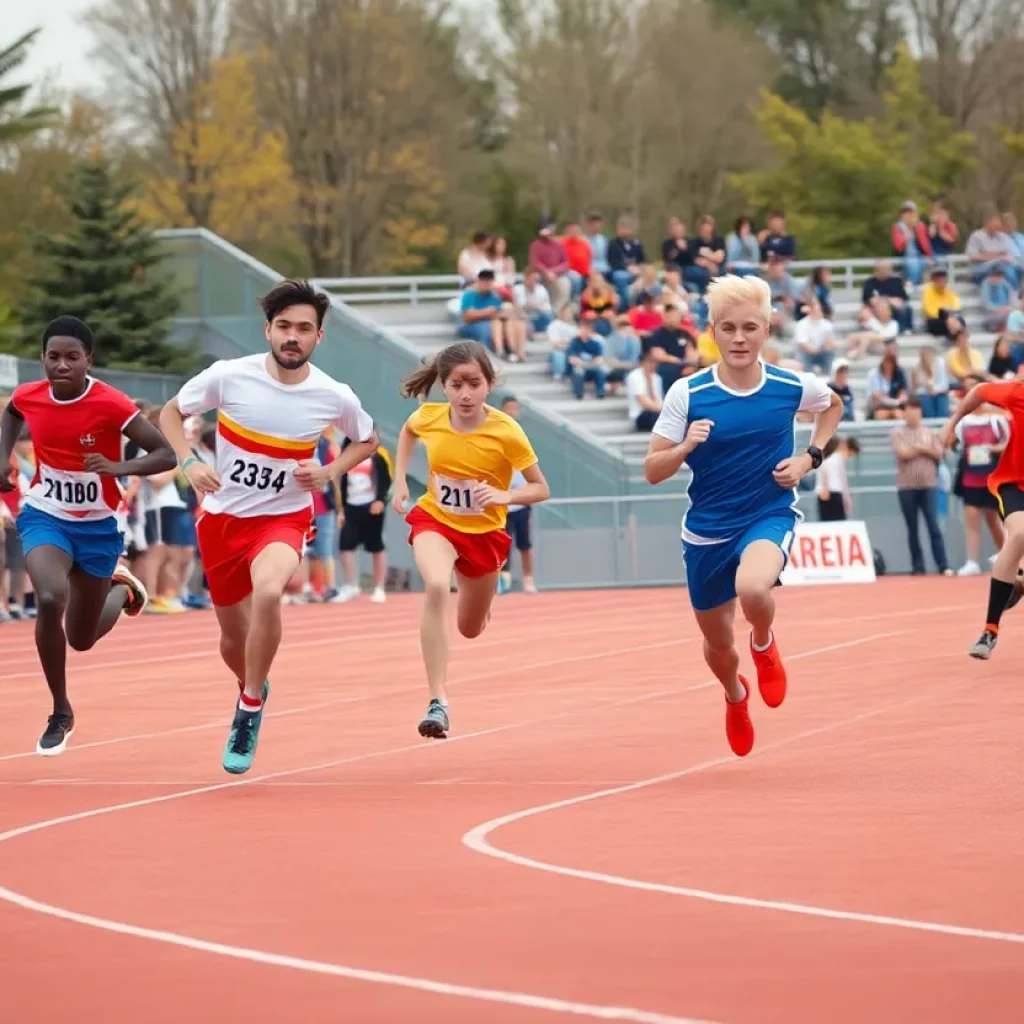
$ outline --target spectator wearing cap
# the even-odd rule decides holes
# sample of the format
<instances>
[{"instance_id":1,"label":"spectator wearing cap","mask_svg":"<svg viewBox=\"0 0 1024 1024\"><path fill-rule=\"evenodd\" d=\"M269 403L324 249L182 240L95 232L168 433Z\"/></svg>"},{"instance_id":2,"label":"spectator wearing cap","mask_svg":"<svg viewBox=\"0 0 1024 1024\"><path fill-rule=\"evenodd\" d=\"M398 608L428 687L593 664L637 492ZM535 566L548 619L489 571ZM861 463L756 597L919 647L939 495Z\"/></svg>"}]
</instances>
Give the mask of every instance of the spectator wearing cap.
<instances>
[{"instance_id":1,"label":"spectator wearing cap","mask_svg":"<svg viewBox=\"0 0 1024 1024\"><path fill-rule=\"evenodd\" d=\"M546 219L540 223L537 237L530 243L528 264L538 269L543 285L548 289L554 308L559 308L571 299L571 286L568 255L563 244L555 235L555 225L553 221Z\"/></svg>"},{"instance_id":2,"label":"spectator wearing cap","mask_svg":"<svg viewBox=\"0 0 1024 1024\"><path fill-rule=\"evenodd\" d=\"M923 282L925 263L933 257L931 242L926 225L920 219L917 206L913 201L908 200L901 204L898 218L891 228L891 237L894 254L900 259L904 278L916 286Z\"/></svg>"},{"instance_id":3,"label":"spectator wearing cap","mask_svg":"<svg viewBox=\"0 0 1024 1024\"><path fill-rule=\"evenodd\" d=\"M504 303L495 290L495 273L490 268L480 271L475 285L463 292L460 303L461 323L457 331L458 337L479 342L501 357L508 355L509 361L518 361L525 349L525 324L517 317L511 304Z\"/></svg>"},{"instance_id":4,"label":"spectator wearing cap","mask_svg":"<svg viewBox=\"0 0 1024 1024\"><path fill-rule=\"evenodd\" d=\"M920 403L923 416L928 419L945 418L949 415L949 401L950 381L945 361L937 357L935 349L930 346L924 346L920 351L918 363L911 373L911 389L914 396Z\"/></svg>"},{"instance_id":5,"label":"spectator wearing cap","mask_svg":"<svg viewBox=\"0 0 1024 1024\"><path fill-rule=\"evenodd\" d=\"M880 296L886 299L890 306L901 331L905 333L913 330L913 313L904 282L900 277L893 275L891 260L881 260L876 263L873 276L865 280L862 290L863 316L870 312L872 298Z\"/></svg>"},{"instance_id":6,"label":"spectator wearing cap","mask_svg":"<svg viewBox=\"0 0 1024 1024\"><path fill-rule=\"evenodd\" d=\"M849 383L849 372L850 362L844 358L839 358L833 363L831 380L829 382L829 388L840 397L843 404L843 421L855 421L855 414L854 396Z\"/></svg>"},{"instance_id":7,"label":"spectator wearing cap","mask_svg":"<svg viewBox=\"0 0 1024 1024\"><path fill-rule=\"evenodd\" d=\"M592 270L605 276L610 274L610 266L608 260L608 240L603 231L603 215L596 210L587 215L586 228L586 237L590 247Z\"/></svg>"},{"instance_id":8,"label":"spectator wearing cap","mask_svg":"<svg viewBox=\"0 0 1024 1024\"><path fill-rule=\"evenodd\" d=\"M999 332L1005 328L1008 316L1017 305L1015 293L1006 277L1002 265L996 264L982 282L980 290L983 313L983 325L986 331Z\"/></svg>"},{"instance_id":9,"label":"spectator wearing cap","mask_svg":"<svg viewBox=\"0 0 1024 1024\"><path fill-rule=\"evenodd\" d=\"M621 311L628 310L630 303L629 289L639 272L640 266L646 262L643 244L635 238L635 225L631 217L619 217L616 236L608 245L608 260L612 283L618 293L620 302L619 307Z\"/></svg>"},{"instance_id":10,"label":"spectator wearing cap","mask_svg":"<svg viewBox=\"0 0 1024 1024\"><path fill-rule=\"evenodd\" d=\"M593 270L591 244L584 235L580 225L574 222L567 222L565 226L565 233L562 239L562 243L567 255L569 267L568 272L571 284L571 291L573 298L578 298L589 279Z\"/></svg>"},{"instance_id":11,"label":"spectator wearing cap","mask_svg":"<svg viewBox=\"0 0 1024 1024\"><path fill-rule=\"evenodd\" d=\"M944 267L935 267L931 273L931 280L923 289L921 299L923 315L925 319L927 332L936 337L952 338L962 320L958 315L961 308L961 299L957 292L948 286L948 273Z\"/></svg>"}]
</instances>

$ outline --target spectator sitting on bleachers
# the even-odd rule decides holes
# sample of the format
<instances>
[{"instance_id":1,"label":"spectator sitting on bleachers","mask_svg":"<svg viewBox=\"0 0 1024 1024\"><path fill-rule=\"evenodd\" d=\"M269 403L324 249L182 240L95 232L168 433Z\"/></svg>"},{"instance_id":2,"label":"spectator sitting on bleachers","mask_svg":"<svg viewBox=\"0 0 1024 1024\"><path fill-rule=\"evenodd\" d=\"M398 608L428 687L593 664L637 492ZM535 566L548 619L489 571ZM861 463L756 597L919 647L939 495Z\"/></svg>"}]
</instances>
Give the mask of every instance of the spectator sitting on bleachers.
<instances>
[{"instance_id":1,"label":"spectator sitting on bleachers","mask_svg":"<svg viewBox=\"0 0 1024 1024\"><path fill-rule=\"evenodd\" d=\"M608 260L608 239L603 233L603 218L601 212L593 211L588 215L587 220L586 238L590 247L592 271L603 275L607 277L610 273L610 266Z\"/></svg>"},{"instance_id":2,"label":"spectator sitting on bleachers","mask_svg":"<svg viewBox=\"0 0 1024 1024\"><path fill-rule=\"evenodd\" d=\"M1004 333L997 338L993 350L988 366L988 379L994 381L1013 380L1017 375L1018 365L1012 356L1010 341Z\"/></svg>"},{"instance_id":3,"label":"spectator sitting on bleachers","mask_svg":"<svg viewBox=\"0 0 1024 1024\"><path fill-rule=\"evenodd\" d=\"M1015 291L1021 286L1021 259L1016 255L1016 243L1003 229L1002 218L998 212L992 210L986 218L984 226L971 233L965 250L971 265L971 270L974 281L979 285L995 266L1001 266L1005 276Z\"/></svg>"},{"instance_id":4,"label":"spectator sitting on bleachers","mask_svg":"<svg viewBox=\"0 0 1024 1024\"><path fill-rule=\"evenodd\" d=\"M952 254L955 250L959 239L959 231L955 223L950 216L944 202L937 200L932 204L930 221L928 228L928 236L933 255L937 259L941 259Z\"/></svg>"},{"instance_id":5,"label":"spectator sitting on bleachers","mask_svg":"<svg viewBox=\"0 0 1024 1024\"><path fill-rule=\"evenodd\" d=\"M651 432L662 408L664 394L663 382L657 370L658 363L652 349L642 354L639 365L629 373L626 379L626 387L629 418L638 431Z\"/></svg>"},{"instance_id":6,"label":"spectator sitting on bleachers","mask_svg":"<svg viewBox=\"0 0 1024 1024\"><path fill-rule=\"evenodd\" d=\"M698 291L703 295L710 281L722 273L726 256L724 239L715 233L715 220L713 216L705 214L700 218L696 235L690 242L690 250L695 258L692 269L684 271L684 279L689 283L694 284Z\"/></svg>"},{"instance_id":7,"label":"spectator sitting on bleachers","mask_svg":"<svg viewBox=\"0 0 1024 1024\"><path fill-rule=\"evenodd\" d=\"M985 378L985 362L980 352L971 346L969 331L962 324L954 339L955 345L947 354L946 362L952 389L961 394L965 392L965 379L974 375Z\"/></svg>"},{"instance_id":8,"label":"spectator sitting on bleachers","mask_svg":"<svg viewBox=\"0 0 1024 1024\"><path fill-rule=\"evenodd\" d=\"M862 329L848 337L848 356L852 359L867 353L875 354L883 350L886 345L897 340L899 336L899 326L893 315L889 301L879 295L875 295L870 301L869 305L861 310L858 316Z\"/></svg>"},{"instance_id":9,"label":"spectator sitting on bleachers","mask_svg":"<svg viewBox=\"0 0 1024 1024\"><path fill-rule=\"evenodd\" d=\"M868 383L869 395L867 413L867 418L872 420L901 419L908 397L908 386L906 376L899 364L894 343L889 343L878 367L871 371Z\"/></svg>"},{"instance_id":10,"label":"spectator sitting on bleachers","mask_svg":"<svg viewBox=\"0 0 1024 1024\"><path fill-rule=\"evenodd\" d=\"M666 306L664 313L664 322L652 333L642 340L643 351L652 353L658 365L658 372L662 379L663 391L667 393L672 384L681 376L689 375L699 368L700 360L694 337L682 327L682 311L677 305Z\"/></svg>"},{"instance_id":11,"label":"spectator sitting on bleachers","mask_svg":"<svg viewBox=\"0 0 1024 1024\"><path fill-rule=\"evenodd\" d=\"M529 246L529 264L539 270L542 282L549 291L554 308L559 308L571 298L571 283L568 272L569 268L568 256L562 243L555 235L555 224L549 220L543 220L539 227L538 233Z\"/></svg>"},{"instance_id":12,"label":"spectator sitting on bleachers","mask_svg":"<svg viewBox=\"0 0 1024 1024\"><path fill-rule=\"evenodd\" d=\"M657 306L658 292L648 292L641 295L639 304L629 309L628 315L631 325L642 338L661 326L663 317Z\"/></svg>"},{"instance_id":13,"label":"spectator sitting on bleachers","mask_svg":"<svg viewBox=\"0 0 1024 1024\"><path fill-rule=\"evenodd\" d=\"M849 383L849 362L844 357L834 361L832 376L828 387L841 398L843 405L842 421L852 421L856 419L853 393Z\"/></svg>"},{"instance_id":14,"label":"spectator sitting on bleachers","mask_svg":"<svg viewBox=\"0 0 1024 1024\"><path fill-rule=\"evenodd\" d=\"M832 322L824 317L821 305L817 298L811 298L809 302L809 311L807 316L797 322L795 329L794 343L804 370L810 372L817 370L826 376L830 373L833 360L835 356L836 344Z\"/></svg>"},{"instance_id":15,"label":"spectator sitting on bleachers","mask_svg":"<svg viewBox=\"0 0 1024 1024\"><path fill-rule=\"evenodd\" d=\"M629 307L629 287L639 272L640 266L646 262L643 244L635 238L635 226L632 218L623 216L619 218L616 237L609 243L607 256L610 269L611 281L619 296L619 308L624 311Z\"/></svg>"},{"instance_id":16,"label":"spectator sitting on bleachers","mask_svg":"<svg viewBox=\"0 0 1024 1024\"><path fill-rule=\"evenodd\" d=\"M526 324L516 316L512 303L504 303L495 290L495 275L493 269L484 269L479 273L476 284L462 293L460 305L462 322L457 331L458 337L479 342L487 347L499 357L507 357L510 362L517 362L525 356Z\"/></svg>"},{"instance_id":17,"label":"spectator sitting on bleachers","mask_svg":"<svg viewBox=\"0 0 1024 1024\"><path fill-rule=\"evenodd\" d=\"M632 327L627 316L621 315L616 317L614 330L604 340L605 364L607 368L607 382L610 393L614 393L618 384L625 380L629 372L638 366L642 351L641 341Z\"/></svg>"},{"instance_id":18,"label":"spectator sitting on bleachers","mask_svg":"<svg viewBox=\"0 0 1024 1024\"><path fill-rule=\"evenodd\" d=\"M725 261L727 272L739 276L752 276L758 274L761 262L761 249L753 229L753 223L750 217L740 216L735 223L734 230L725 240Z\"/></svg>"},{"instance_id":19,"label":"spectator sitting on bleachers","mask_svg":"<svg viewBox=\"0 0 1024 1024\"><path fill-rule=\"evenodd\" d=\"M1018 301L1017 306L1008 316L1005 334L1010 342L1012 355L1019 368L1024 361L1024 294Z\"/></svg>"},{"instance_id":20,"label":"spectator sitting on bleachers","mask_svg":"<svg viewBox=\"0 0 1024 1024\"><path fill-rule=\"evenodd\" d=\"M556 317L549 325L545 333L549 343L549 364L553 377L560 378L568 373L567 351L571 343L577 335L577 331L574 314L574 310L571 304L567 303L558 310Z\"/></svg>"},{"instance_id":21,"label":"spectator sitting on bleachers","mask_svg":"<svg viewBox=\"0 0 1024 1024\"><path fill-rule=\"evenodd\" d=\"M980 287L984 330L992 332L1000 332L1005 328L1008 316L1017 304L1014 290L1007 279L1002 267L996 264L982 282Z\"/></svg>"},{"instance_id":22,"label":"spectator sitting on bleachers","mask_svg":"<svg viewBox=\"0 0 1024 1024\"><path fill-rule=\"evenodd\" d=\"M769 264L773 259L781 261L785 264L797 258L797 243L794 236L787 233L784 211L774 211L767 217L767 227L760 232L758 236L762 256Z\"/></svg>"},{"instance_id":23,"label":"spectator sitting on bleachers","mask_svg":"<svg viewBox=\"0 0 1024 1024\"><path fill-rule=\"evenodd\" d=\"M811 298L817 298L821 306L824 315L828 320L833 318L832 289L831 285L832 275L830 267L820 266L814 270L797 302L795 315L798 320L806 316Z\"/></svg>"},{"instance_id":24,"label":"spectator sitting on bleachers","mask_svg":"<svg viewBox=\"0 0 1024 1024\"><path fill-rule=\"evenodd\" d=\"M1012 212L1004 212L1001 219L1003 230L1011 239L1013 243L1013 252L1015 257L1022 263L1024 263L1024 233L1018 229L1017 218Z\"/></svg>"},{"instance_id":25,"label":"spectator sitting on bleachers","mask_svg":"<svg viewBox=\"0 0 1024 1024\"><path fill-rule=\"evenodd\" d=\"M657 268L651 264L642 264L636 277L629 287L629 305L633 306L639 303L643 294L648 292L659 297L662 288L659 282Z\"/></svg>"},{"instance_id":26,"label":"spectator sitting on bleachers","mask_svg":"<svg viewBox=\"0 0 1024 1024\"><path fill-rule=\"evenodd\" d=\"M927 227L920 219L917 207L913 201L907 200L901 205L898 219L891 228L891 237L894 254L901 260L902 276L916 286L922 284L926 263L933 255Z\"/></svg>"},{"instance_id":27,"label":"spectator sitting on bleachers","mask_svg":"<svg viewBox=\"0 0 1024 1024\"><path fill-rule=\"evenodd\" d=\"M893 316L903 334L913 330L913 312L904 282L901 278L893 275L892 264L889 260L881 260L876 264L874 275L865 281L862 290L862 303L868 312L871 308L871 300L876 296L881 296L887 299L892 309Z\"/></svg>"},{"instance_id":28,"label":"spectator sitting on bleachers","mask_svg":"<svg viewBox=\"0 0 1024 1024\"><path fill-rule=\"evenodd\" d=\"M604 363L604 349L601 339L593 330L592 324L586 318L580 318L577 324L577 335L570 344L567 351L570 378L574 397L578 400L583 400L586 383L590 382L594 384L596 398L604 399L607 369Z\"/></svg>"},{"instance_id":29,"label":"spectator sitting on bleachers","mask_svg":"<svg viewBox=\"0 0 1024 1024\"><path fill-rule=\"evenodd\" d=\"M497 235L491 238L487 248L487 254L495 273L495 288L501 298L506 301L512 301L512 289L517 279L515 259L508 253L508 242L503 236Z\"/></svg>"},{"instance_id":30,"label":"spectator sitting on bleachers","mask_svg":"<svg viewBox=\"0 0 1024 1024\"><path fill-rule=\"evenodd\" d=\"M618 305L618 296L601 273L594 270L580 298L580 308L582 313L593 313L597 317L595 328L599 334L606 335L610 332L615 318Z\"/></svg>"},{"instance_id":31,"label":"spectator sitting on bleachers","mask_svg":"<svg viewBox=\"0 0 1024 1024\"><path fill-rule=\"evenodd\" d=\"M581 228L576 222L568 222L565 226L565 233L562 240L568 259L572 296L575 298L579 296L590 277L593 269L591 247L589 242L584 236Z\"/></svg>"},{"instance_id":32,"label":"spectator sitting on bleachers","mask_svg":"<svg viewBox=\"0 0 1024 1024\"><path fill-rule=\"evenodd\" d=\"M938 266L931 271L931 280L923 289L921 299L923 315L925 319L927 332L931 335L951 339L958 328L960 320L956 315L961 308L961 300L957 292L948 286L948 272L944 267Z\"/></svg>"},{"instance_id":33,"label":"spectator sitting on bleachers","mask_svg":"<svg viewBox=\"0 0 1024 1024\"><path fill-rule=\"evenodd\" d=\"M803 292L803 286L788 273L786 261L770 256L766 271L766 280L770 287L773 307L772 324L772 333L779 337L784 333L790 321L795 319L797 304Z\"/></svg>"},{"instance_id":34,"label":"spectator sitting on bleachers","mask_svg":"<svg viewBox=\"0 0 1024 1024\"><path fill-rule=\"evenodd\" d=\"M667 223L668 235L662 242L661 249L664 270L674 269L679 271L684 277L686 268L693 265L694 253L690 247L690 242L687 235L685 222L677 216L670 216Z\"/></svg>"},{"instance_id":35,"label":"spectator sitting on bleachers","mask_svg":"<svg viewBox=\"0 0 1024 1024\"><path fill-rule=\"evenodd\" d=\"M540 275L536 268L529 266L524 272L523 281L514 286L512 292L512 300L518 315L529 325L531 333L535 335L544 333L553 320L552 307L549 293L540 282Z\"/></svg>"},{"instance_id":36,"label":"spectator sitting on bleachers","mask_svg":"<svg viewBox=\"0 0 1024 1024\"><path fill-rule=\"evenodd\" d=\"M911 383L912 393L920 403L924 417L929 419L946 418L949 414L949 400L950 382L945 361L937 357L934 348L925 345L920 351L918 365L911 371Z\"/></svg>"},{"instance_id":37,"label":"spectator sitting on bleachers","mask_svg":"<svg viewBox=\"0 0 1024 1024\"><path fill-rule=\"evenodd\" d=\"M470 287L476 282L481 271L487 269L494 269L488 250L490 238L486 232L478 231L472 237L471 245L462 249L459 254L457 262L457 271L461 279L463 288Z\"/></svg>"},{"instance_id":38,"label":"spectator sitting on bleachers","mask_svg":"<svg viewBox=\"0 0 1024 1024\"><path fill-rule=\"evenodd\" d=\"M662 276L660 301L662 306L669 303L675 302L689 304L691 296L682 283L682 275L678 268L673 267L665 270Z\"/></svg>"}]
</instances>

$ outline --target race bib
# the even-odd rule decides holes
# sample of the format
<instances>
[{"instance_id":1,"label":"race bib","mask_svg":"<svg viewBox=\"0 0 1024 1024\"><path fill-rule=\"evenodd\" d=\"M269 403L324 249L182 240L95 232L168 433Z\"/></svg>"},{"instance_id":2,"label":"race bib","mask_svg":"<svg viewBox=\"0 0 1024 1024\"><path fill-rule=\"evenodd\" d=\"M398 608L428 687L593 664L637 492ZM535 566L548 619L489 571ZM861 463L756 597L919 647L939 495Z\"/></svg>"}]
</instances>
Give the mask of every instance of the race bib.
<instances>
[{"instance_id":1,"label":"race bib","mask_svg":"<svg viewBox=\"0 0 1024 1024\"><path fill-rule=\"evenodd\" d=\"M973 467L986 466L991 462L991 455L990 448L985 445L977 445L968 449L967 456L967 461L968 465Z\"/></svg>"},{"instance_id":2,"label":"race bib","mask_svg":"<svg viewBox=\"0 0 1024 1024\"><path fill-rule=\"evenodd\" d=\"M33 489L43 501L62 510L72 513L83 513L97 511L110 511L103 495L103 490L99 474L86 472L68 472L41 465L39 481Z\"/></svg>"},{"instance_id":3,"label":"race bib","mask_svg":"<svg viewBox=\"0 0 1024 1024\"><path fill-rule=\"evenodd\" d=\"M435 475L435 488L434 497L441 509L450 514L459 515L481 515L483 510L473 502L472 486L479 481L449 478L441 475Z\"/></svg>"}]
</instances>

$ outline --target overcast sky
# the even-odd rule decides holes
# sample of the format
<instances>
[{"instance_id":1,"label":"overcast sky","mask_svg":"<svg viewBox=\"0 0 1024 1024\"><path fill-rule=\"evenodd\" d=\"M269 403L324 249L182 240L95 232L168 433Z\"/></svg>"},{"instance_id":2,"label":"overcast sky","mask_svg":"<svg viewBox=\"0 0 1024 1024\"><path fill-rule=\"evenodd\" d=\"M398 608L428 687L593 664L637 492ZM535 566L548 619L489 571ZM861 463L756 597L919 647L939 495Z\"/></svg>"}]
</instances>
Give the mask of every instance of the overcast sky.
<instances>
[{"instance_id":1,"label":"overcast sky","mask_svg":"<svg viewBox=\"0 0 1024 1024\"><path fill-rule=\"evenodd\" d=\"M26 63L12 77L12 81L37 81L45 74L49 74L63 88L99 89L101 77L87 55L92 41L77 19L94 0L12 0L5 8L2 23L2 39L5 46L36 26L42 29Z\"/></svg>"}]
</instances>

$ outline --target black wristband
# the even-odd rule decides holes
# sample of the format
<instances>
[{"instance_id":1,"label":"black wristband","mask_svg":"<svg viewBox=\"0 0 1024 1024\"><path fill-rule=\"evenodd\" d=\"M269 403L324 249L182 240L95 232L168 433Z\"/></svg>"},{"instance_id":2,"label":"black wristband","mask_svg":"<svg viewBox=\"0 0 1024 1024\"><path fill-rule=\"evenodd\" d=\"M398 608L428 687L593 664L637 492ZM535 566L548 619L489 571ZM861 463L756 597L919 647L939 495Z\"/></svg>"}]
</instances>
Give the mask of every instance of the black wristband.
<instances>
[{"instance_id":1,"label":"black wristband","mask_svg":"<svg viewBox=\"0 0 1024 1024\"><path fill-rule=\"evenodd\" d=\"M809 446L806 453L812 458L812 468L816 470L821 466L823 459L823 452L818 448L814 446Z\"/></svg>"}]
</instances>

